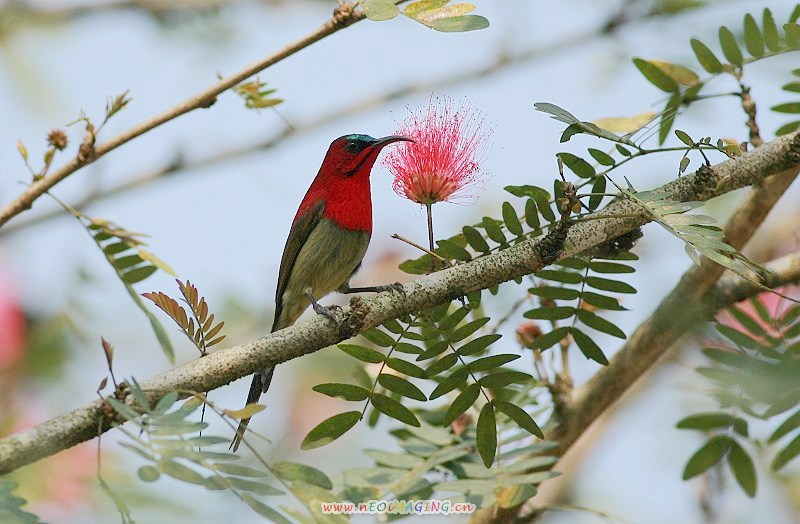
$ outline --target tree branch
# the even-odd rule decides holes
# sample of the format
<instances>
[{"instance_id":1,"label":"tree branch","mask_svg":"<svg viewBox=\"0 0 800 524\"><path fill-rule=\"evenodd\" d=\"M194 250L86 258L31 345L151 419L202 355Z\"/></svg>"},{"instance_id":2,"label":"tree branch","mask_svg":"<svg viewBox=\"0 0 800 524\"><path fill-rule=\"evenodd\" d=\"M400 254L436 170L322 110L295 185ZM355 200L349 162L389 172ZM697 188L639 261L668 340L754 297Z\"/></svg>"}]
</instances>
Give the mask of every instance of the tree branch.
<instances>
[{"instance_id":1,"label":"tree branch","mask_svg":"<svg viewBox=\"0 0 800 524\"><path fill-rule=\"evenodd\" d=\"M32 183L16 198L0 210L0 227L13 217L31 207L33 202L58 183L83 167L128 142L149 131L182 115L198 108L208 108L215 102L218 95L257 73L347 26L364 19L363 11L354 12L357 3L342 3L337 6L332 17L314 32L288 45L274 53L247 66L238 72L222 80L180 103L114 137L94 147L89 155L80 153L56 171Z\"/></svg>"},{"instance_id":2,"label":"tree branch","mask_svg":"<svg viewBox=\"0 0 800 524\"><path fill-rule=\"evenodd\" d=\"M517 51L501 50L493 61L454 75L424 83L409 83L376 96L360 97L357 102L300 124L293 124L291 129L286 129L268 139L237 147L188 161L178 154L175 159L163 167L144 173L103 191L91 190L72 205L77 209L83 210L86 206L160 180L164 180L185 171L217 164L271 148L280 143L285 138L316 129L363 111L375 108L415 93L432 92L487 76L512 66L544 57L551 59L555 53L561 53L592 41L600 35L612 34L622 29L625 25L647 19L671 14L654 8L643 13L627 14L631 6L624 4L602 24L595 28L576 35L570 35L558 41ZM11 235L31 226L65 215L62 208L57 207L47 212L35 215L0 228L0 237ZM120 0L119 5L138 4L141 0Z\"/></svg>"},{"instance_id":3,"label":"tree branch","mask_svg":"<svg viewBox=\"0 0 800 524\"><path fill-rule=\"evenodd\" d=\"M531 239L499 252L421 278L405 286L406 295L382 293L365 300L356 296L342 314L342 319L336 326L320 316L244 344L219 351L140 383L154 401L169 391L210 391L268 366L293 359L347 339L363 331L404 314L420 311L479 289L484 289L537 271L559 258L572 256L614 238L646 223L649 219L636 204L626 200L616 200L595 215L604 219L575 223L564 236L555 230L540 240ZM762 180L789 169L800 169L800 132L779 138L743 156L680 178L661 187L678 200L705 200ZM0 441L0 475L89 439L111 427L111 421L102 414L103 402L98 400ZM625 218L613 218L621 213Z\"/></svg>"},{"instance_id":4,"label":"tree branch","mask_svg":"<svg viewBox=\"0 0 800 524\"><path fill-rule=\"evenodd\" d=\"M640 325L611 359L608 366L599 370L587 383L576 391L564 417L566 423L549 435L560 444L554 452L562 456L594 420L614 402L678 340L699 324L713 317L721 305L708 299L724 271L722 267L708 260L703 260L700 266L693 266L686 272L675 287L661 302L651 316ZM728 221L725 229L727 242L738 249L742 247L758 228L774 205L797 176L798 167L777 174L752 189ZM777 281L771 284L781 284Z\"/></svg>"},{"instance_id":5,"label":"tree branch","mask_svg":"<svg viewBox=\"0 0 800 524\"><path fill-rule=\"evenodd\" d=\"M713 293L720 293L717 283L724 272L724 268L704 258L699 266L692 266L663 300L649 318L642 322L621 348L611 359L608 366L602 368L582 387L572 392L571 398L564 403L560 424L547 432L546 438L559 444L547 453L562 457L594 421L621 397L679 339L701 323L712 318L721 309L735 302L711 298ZM752 236L771 210L798 175L798 167L794 166L754 185L727 221L724 229L726 243L740 250ZM473 522L510 522L519 512L518 508L502 508L497 513L477 515ZM749 291L748 297L763 289L734 275L731 279L740 283L736 289ZM792 263L797 261L797 255L784 261L789 267L779 266L788 281L797 281ZM774 282L764 284L770 287L779 286L784 282L773 274ZM733 296L730 281L725 287L729 292L723 296Z\"/></svg>"}]
</instances>

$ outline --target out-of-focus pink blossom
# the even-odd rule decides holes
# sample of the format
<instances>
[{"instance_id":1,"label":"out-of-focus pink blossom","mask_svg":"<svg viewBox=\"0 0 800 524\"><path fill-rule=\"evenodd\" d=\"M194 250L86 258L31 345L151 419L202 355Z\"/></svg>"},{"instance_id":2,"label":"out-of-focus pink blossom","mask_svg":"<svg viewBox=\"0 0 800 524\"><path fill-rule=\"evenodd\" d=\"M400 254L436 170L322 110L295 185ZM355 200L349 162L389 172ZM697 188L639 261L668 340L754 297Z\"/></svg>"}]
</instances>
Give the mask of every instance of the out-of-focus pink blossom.
<instances>
[{"instance_id":1,"label":"out-of-focus pink blossom","mask_svg":"<svg viewBox=\"0 0 800 524\"><path fill-rule=\"evenodd\" d=\"M791 303L787 301L779 295L769 292L764 292L754 298L769 312L771 316L779 318ZM782 336L781 331L774 326L770 325L762 320L750 301L746 300L738 303L734 306L744 313L764 329L764 332L770 336L779 338ZM723 310L717 316L716 320L720 323L734 328L748 335L748 330L741 325L727 310ZM782 294L796 298L799 290L797 286L788 286L775 290Z\"/></svg>"},{"instance_id":2,"label":"out-of-focus pink blossom","mask_svg":"<svg viewBox=\"0 0 800 524\"><path fill-rule=\"evenodd\" d=\"M13 292L11 285L6 279L0 277L0 370L9 370L20 361L24 351L25 344L26 324L23 312L18 300Z\"/></svg>"},{"instance_id":3,"label":"out-of-focus pink blossom","mask_svg":"<svg viewBox=\"0 0 800 524\"><path fill-rule=\"evenodd\" d=\"M431 100L428 106L411 113L402 123L396 133L413 138L416 142L403 142L386 155L383 162L394 176L393 189L400 196L426 206L443 201L467 201L476 198L482 190L481 181L484 174L479 165L484 160L491 131L485 132L481 129L483 121L479 114L471 110L470 105L462 104L456 107L450 98Z\"/></svg>"},{"instance_id":4,"label":"out-of-focus pink blossom","mask_svg":"<svg viewBox=\"0 0 800 524\"><path fill-rule=\"evenodd\" d=\"M526 320L519 324L517 328L516 335L517 342L523 347L527 347L543 334L543 331L535 320Z\"/></svg>"}]
</instances>

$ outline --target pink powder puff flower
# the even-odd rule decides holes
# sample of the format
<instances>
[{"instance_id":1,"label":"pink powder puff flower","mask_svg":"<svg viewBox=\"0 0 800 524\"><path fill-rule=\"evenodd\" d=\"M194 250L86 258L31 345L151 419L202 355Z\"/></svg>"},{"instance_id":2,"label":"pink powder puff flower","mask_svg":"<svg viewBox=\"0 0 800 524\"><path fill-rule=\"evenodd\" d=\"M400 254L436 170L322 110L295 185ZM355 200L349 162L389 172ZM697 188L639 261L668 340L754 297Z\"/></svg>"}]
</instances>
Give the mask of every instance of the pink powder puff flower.
<instances>
[{"instance_id":1,"label":"pink powder puff flower","mask_svg":"<svg viewBox=\"0 0 800 524\"><path fill-rule=\"evenodd\" d=\"M484 132L481 128L483 121L479 113L472 111L469 105L463 104L455 107L452 99L446 97L442 99L431 100L428 106L411 113L399 127L397 134L413 138L416 142L404 142L386 155L383 162L394 176L393 189L400 196L428 207L436 202L473 200L482 192L481 179L485 173L479 167L485 156L487 143L492 131Z\"/></svg>"}]
</instances>

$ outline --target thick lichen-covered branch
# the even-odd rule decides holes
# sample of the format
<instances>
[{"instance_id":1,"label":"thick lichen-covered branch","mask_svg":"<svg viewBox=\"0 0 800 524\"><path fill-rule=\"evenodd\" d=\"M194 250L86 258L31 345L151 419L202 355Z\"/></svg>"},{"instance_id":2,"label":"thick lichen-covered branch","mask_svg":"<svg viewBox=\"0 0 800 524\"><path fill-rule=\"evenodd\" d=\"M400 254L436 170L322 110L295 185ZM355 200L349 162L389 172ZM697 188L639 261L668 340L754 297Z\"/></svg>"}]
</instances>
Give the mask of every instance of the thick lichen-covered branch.
<instances>
[{"instance_id":1,"label":"thick lichen-covered branch","mask_svg":"<svg viewBox=\"0 0 800 524\"><path fill-rule=\"evenodd\" d=\"M565 240L550 238L523 242L507 249L421 278L405 286L405 294L383 293L367 299L356 298L342 313L342 320L336 325L320 316L244 344L219 351L139 383L155 399L170 391L207 391L215 389L273 364L287 361L342 341L362 331L404 314L415 312L449 301L475 290L487 288L542 269L545 260L550 260L556 248L558 258L572 256L639 227L650 219L631 201L617 200L595 215L601 219L578 222L569 228ZM672 192L674 198L684 200L704 200L765 179L772 175L800 167L800 134L795 133L775 140L750 153L667 184L661 188ZM103 419L102 402L98 400L17 434L0 439L0 475L89 439L110 427L110 422Z\"/></svg>"},{"instance_id":2,"label":"thick lichen-covered branch","mask_svg":"<svg viewBox=\"0 0 800 524\"><path fill-rule=\"evenodd\" d=\"M547 431L546 437L559 445L547 452L557 456L563 456L598 417L612 405L682 337L702 322L709 320L720 310L738 301L761 292L764 288L735 276L720 280L725 269L709 260L703 260L699 266L693 266L684 274L675 287L662 301L651 316L639 325L623 346L611 359L608 366L602 368L585 384L559 404L559 424ZM724 228L726 243L738 249L742 248L752 236L800 172L795 150L787 153L794 163L786 169L765 180L757 180L727 221ZM767 266L773 271L763 284L769 288L800 280L800 255L795 254L783 258ZM509 522L516 518L519 508L502 508L496 512L486 511L477 513L474 522ZM754 180L758 177L750 168L734 174L725 174L726 180ZM702 177L712 174L703 168Z\"/></svg>"}]
</instances>

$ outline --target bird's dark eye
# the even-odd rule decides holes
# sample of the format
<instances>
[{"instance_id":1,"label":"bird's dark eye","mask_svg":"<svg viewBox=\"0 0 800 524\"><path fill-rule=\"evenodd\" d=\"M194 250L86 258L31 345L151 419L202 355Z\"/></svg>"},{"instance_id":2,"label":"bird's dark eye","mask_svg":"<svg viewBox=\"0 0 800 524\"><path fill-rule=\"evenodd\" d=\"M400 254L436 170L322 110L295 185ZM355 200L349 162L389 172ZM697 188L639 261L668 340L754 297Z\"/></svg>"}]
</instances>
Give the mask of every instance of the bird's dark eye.
<instances>
[{"instance_id":1,"label":"bird's dark eye","mask_svg":"<svg viewBox=\"0 0 800 524\"><path fill-rule=\"evenodd\" d=\"M345 151L349 152L350 153L356 153L362 150L363 149L363 145L357 142L347 142L344 147Z\"/></svg>"}]
</instances>

